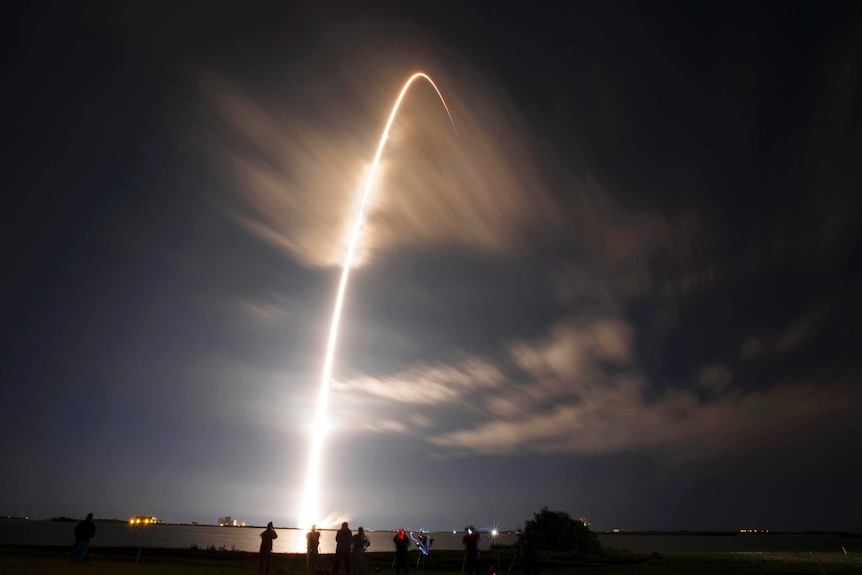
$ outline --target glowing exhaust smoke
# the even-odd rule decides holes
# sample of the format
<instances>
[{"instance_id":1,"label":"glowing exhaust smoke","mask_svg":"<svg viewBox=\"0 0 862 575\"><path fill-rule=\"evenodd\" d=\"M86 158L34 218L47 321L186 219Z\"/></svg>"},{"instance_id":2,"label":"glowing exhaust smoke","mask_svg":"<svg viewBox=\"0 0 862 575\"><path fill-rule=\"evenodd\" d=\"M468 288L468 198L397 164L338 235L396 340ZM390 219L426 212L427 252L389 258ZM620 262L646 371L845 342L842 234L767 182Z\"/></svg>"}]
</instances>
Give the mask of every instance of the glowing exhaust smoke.
<instances>
[{"instance_id":1,"label":"glowing exhaust smoke","mask_svg":"<svg viewBox=\"0 0 862 575\"><path fill-rule=\"evenodd\" d=\"M359 211L352 229L335 302L328 340L316 412L312 428L311 447L308 464L306 482L299 527L308 528L313 524L322 522L318 514L321 460L323 445L327 429L327 409L330 383L332 375L336 344L342 308L354 252L365 215L365 211L377 168L391 128L402 101L413 82L418 79L424 79L433 87L441 101L456 134L457 130L448 107L439 89L429 76L418 71L408 78L396 100L382 134L376 153L363 189Z\"/></svg>"}]
</instances>

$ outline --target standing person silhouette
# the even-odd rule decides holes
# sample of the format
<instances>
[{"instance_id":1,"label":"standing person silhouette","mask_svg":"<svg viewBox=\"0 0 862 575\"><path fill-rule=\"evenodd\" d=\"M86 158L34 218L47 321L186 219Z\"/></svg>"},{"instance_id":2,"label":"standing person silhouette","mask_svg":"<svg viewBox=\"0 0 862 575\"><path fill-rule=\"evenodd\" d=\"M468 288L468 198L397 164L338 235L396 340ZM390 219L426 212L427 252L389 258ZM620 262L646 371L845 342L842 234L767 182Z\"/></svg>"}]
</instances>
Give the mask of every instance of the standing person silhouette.
<instances>
[{"instance_id":1,"label":"standing person silhouette","mask_svg":"<svg viewBox=\"0 0 862 575\"><path fill-rule=\"evenodd\" d=\"M403 528L396 533L393 539L396 548L395 565L395 575L400 575L403 568L405 575L409 575L408 566L408 548L410 544L410 540Z\"/></svg>"},{"instance_id":2,"label":"standing person silhouette","mask_svg":"<svg viewBox=\"0 0 862 575\"><path fill-rule=\"evenodd\" d=\"M524 569L524 575L538 575L537 554L534 546L532 542L528 537L525 531L518 531L518 543L523 557Z\"/></svg>"},{"instance_id":3,"label":"standing person silhouette","mask_svg":"<svg viewBox=\"0 0 862 575\"><path fill-rule=\"evenodd\" d=\"M465 547L464 569L467 575L479 575L479 548L478 550L479 537L472 525L465 529L465 534L462 540Z\"/></svg>"},{"instance_id":4,"label":"standing person silhouette","mask_svg":"<svg viewBox=\"0 0 862 575\"><path fill-rule=\"evenodd\" d=\"M307 575L316 575L318 565L320 532L316 531L316 526L312 525L311 530L306 534L307 544Z\"/></svg>"},{"instance_id":5,"label":"standing person silhouette","mask_svg":"<svg viewBox=\"0 0 862 575\"><path fill-rule=\"evenodd\" d=\"M89 545L89 540L94 536L96 529L93 520L93 513L89 513L85 520L80 521L76 526L74 530L75 542L72 549L71 558L73 562L83 562L85 561Z\"/></svg>"},{"instance_id":6,"label":"standing person silhouette","mask_svg":"<svg viewBox=\"0 0 862 575\"><path fill-rule=\"evenodd\" d=\"M346 575L350 575L351 553L351 545L353 536L351 531L348 526L348 522L344 521L335 536L336 542L335 559L332 574L337 575L339 567L343 562Z\"/></svg>"},{"instance_id":7,"label":"standing person silhouette","mask_svg":"<svg viewBox=\"0 0 862 575\"><path fill-rule=\"evenodd\" d=\"M269 522L265 531L260 533L261 540L260 551L260 573L269 573L272 567L271 560L273 542L278 536L277 532L274 530L273 523Z\"/></svg>"},{"instance_id":8,"label":"standing person silhouette","mask_svg":"<svg viewBox=\"0 0 862 575\"><path fill-rule=\"evenodd\" d=\"M355 575L367 575L367 565L365 555L365 550L370 544L370 543L365 536L363 527L359 526L357 533L353 536L352 545L352 555L354 571Z\"/></svg>"}]
</instances>

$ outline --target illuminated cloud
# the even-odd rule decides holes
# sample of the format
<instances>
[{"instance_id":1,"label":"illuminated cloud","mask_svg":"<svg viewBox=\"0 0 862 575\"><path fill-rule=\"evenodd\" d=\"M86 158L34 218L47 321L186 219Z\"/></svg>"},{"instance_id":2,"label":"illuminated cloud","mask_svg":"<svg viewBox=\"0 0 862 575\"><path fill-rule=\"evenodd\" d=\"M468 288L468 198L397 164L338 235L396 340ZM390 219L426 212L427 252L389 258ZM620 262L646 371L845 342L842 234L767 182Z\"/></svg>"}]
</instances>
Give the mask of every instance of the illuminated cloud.
<instances>
[{"instance_id":1,"label":"illuminated cloud","mask_svg":"<svg viewBox=\"0 0 862 575\"><path fill-rule=\"evenodd\" d=\"M732 388L733 372L731 366L718 362L705 365L693 372L694 386L652 394L649 381L638 366L633 351L634 329L619 318L607 317L586 320L568 319L534 342L519 341L504 347L509 357L495 362L471 358L454 365L422 365L383 378L363 377L339 384L348 395L367 394L383 400L369 410L369 401L360 402L366 411L352 416L364 422L358 428L379 433L414 433L453 455L465 453L501 454L522 452L604 454L642 449L680 456L696 457L717 455L742 443L750 447L779 445L794 441L809 429L823 425L855 408L853 386L842 384L815 386L806 380L780 382L755 393ZM407 407L401 419L383 417L394 401ZM698 390L710 392L707 400L700 396Z\"/></svg>"},{"instance_id":2,"label":"illuminated cloud","mask_svg":"<svg viewBox=\"0 0 862 575\"><path fill-rule=\"evenodd\" d=\"M366 432L374 432L390 434L402 434L408 430L408 425L404 422L389 419L389 420L366 420L359 429Z\"/></svg>"},{"instance_id":3,"label":"illuminated cloud","mask_svg":"<svg viewBox=\"0 0 862 575\"><path fill-rule=\"evenodd\" d=\"M815 386L809 381L781 382L753 394L729 388L734 375L730 366L717 362L696 370L696 385L712 394L713 400L700 400L694 388L672 389L655 397L631 355L632 330L626 323L609 318L581 324L572 320L553 329L547 337L535 344L519 343L509 348L516 365L531 376L527 384L506 386L510 400L488 399L488 411L496 417L477 425L442 432L431 440L437 446L482 453L509 453L525 451L587 453L608 453L644 448L693 456L716 454L740 444L766 446L791 442L815 426L828 425L832 418L847 415L859 401L848 401L856 396L852 386L843 384ZM618 366L614 371L602 370L601 363L610 359Z\"/></svg>"},{"instance_id":4,"label":"illuminated cloud","mask_svg":"<svg viewBox=\"0 0 862 575\"><path fill-rule=\"evenodd\" d=\"M361 263L380 250L404 247L419 249L459 248L497 256L519 251L531 228L563 225L560 214L534 172L532 159L523 142L529 137L516 112L503 95L481 87L476 80L470 89L440 86L458 125L457 137L431 87L419 81L411 89L394 124L378 171L376 186L358 254ZM339 95L345 106L326 108L328 117L309 120L298 112L284 111L256 100L253 95L223 80L210 80L205 88L223 128L207 142L214 157L235 181L236 197L226 202L226 208L245 229L281 248L306 266L326 266L340 263L346 237L356 215L358 197L386 117L400 86L385 82L393 90L374 92L373 84L362 84L364 91Z\"/></svg>"},{"instance_id":5,"label":"illuminated cloud","mask_svg":"<svg viewBox=\"0 0 862 575\"><path fill-rule=\"evenodd\" d=\"M434 405L446 404L459 401L465 394L480 390L498 387L503 383L505 375L498 368L491 364L475 358L469 358L456 365L419 365L402 372L383 377L362 376L358 378L336 384L335 389L348 396L354 395L371 396L400 403Z\"/></svg>"},{"instance_id":6,"label":"illuminated cloud","mask_svg":"<svg viewBox=\"0 0 862 575\"><path fill-rule=\"evenodd\" d=\"M337 259L343 236L347 233L354 192L362 175L362 164L356 160L356 143L351 141L347 130L335 138L301 116L273 111L273 107L255 101L239 89L223 80L210 80L204 91L214 98L212 104L226 128L210 139L211 153L220 164L226 164L226 175L236 181L236 197L228 200L225 208L249 231L285 250L298 261L307 265L328 265Z\"/></svg>"},{"instance_id":7,"label":"illuminated cloud","mask_svg":"<svg viewBox=\"0 0 862 575\"><path fill-rule=\"evenodd\" d=\"M663 322L667 328L675 325L678 305L694 294L707 292L718 279L710 237L704 232L702 218L693 210L684 210L674 214L665 213L656 208L640 206L635 209L620 200L621 192L592 178L570 173L565 212L568 228L566 239L569 248L560 263L550 272L554 295L557 301L573 309L586 309L594 313L621 314L633 300L648 298L663 302Z\"/></svg>"},{"instance_id":8,"label":"illuminated cloud","mask_svg":"<svg viewBox=\"0 0 862 575\"><path fill-rule=\"evenodd\" d=\"M238 304L244 313L252 322L266 326L271 327L283 324L289 316L288 309L282 304L275 303L272 299L255 301L247 299L239 299Z\"/></svg>"},{"instance_id":9,"label":"illuminated cloud","mask_svg":"<svg viewBox=\"0 0 862 575\"><path fill-rule=\"evenodd\" d=\"M731 369L727 366L719 363L715 363L700 369L697 374L697 381L700 386L705 389L715 393L721 393L725 391L732 381L733 374Z\"/></svg>"},{"instance_id":10,"label":"illuminated cloud","mask_svg":"<svg viewBox=\"0 0 862 575\"><path fill-rule=\"evenodd\" d=\"M547 412L524 410L507 418L499 417L479 425L442 433L430 439L433 444L462 451L491 454L525 452L612 453L644 448L657 452L692 457L717 455L743 444L750 448L792 443L812 429L828 425L832 418L846 416L860 405L847 400L858 395L850 385L837 385L817 388L807 381L753 394L734 393L712 403L701 403L691 391L671 392L658 401L646 402L644 382L635 377L630 379L606 380L605 385L592 387L589 398L573 403L559 404Z\"/></svg>"},{"instance_id":11,"label":"illuminated cloud","mask_svg":"<svg viewBox=\"0 0 862 575\"><path fill-rule=\"evenodd\" d=\"M740 357L744 359L749 359L760 355L765 352L765 345L762 339L758 337L750 337L744 340L740 355Z\"/></svg>"},{"instance_id":12,"label":"illuminated cloud","mask_svg":"<svg viewBox=\"0 0 862 575\"><path fill-rule=\"evenodd\" d=\"M513 360L520 368L535 377L544 378L571 379L581 375L596 362L610 362L616 364L625 364L630 362L632 358L631 348L633 332L630 326L617 318L602 318L582 323L574 321L565 322L553 328L550 335L536 344L520 342L510 346L509 350Z\"/></svg>"},{"instance_id":13,"label":"illuminated cloud","mask_svg":"<svg viewBox=\"0 0 862 575\"><path fill-rule=\"evenodd\" d=\"M802 315L789 323L772 335L766 336L751 336L745 339L740 354L741 359L752 359L760 356L789 353L801 348L812 339L814 333L821 328L833 310L829 310L827 306L815 306Z\"/></svg>"},{"instance_id":14,"label":"illuminated cloud","mask_svg":"<svg viewBox=\"0 0 862 575\"><path fill-rule=\"evenodd\" d=\"M775 350L778 352L788 352L800 347L808 337L812 327L806 322L801 322L792 326L786 331L780 335L775 343Z\"/></svg>"}]
</instances>

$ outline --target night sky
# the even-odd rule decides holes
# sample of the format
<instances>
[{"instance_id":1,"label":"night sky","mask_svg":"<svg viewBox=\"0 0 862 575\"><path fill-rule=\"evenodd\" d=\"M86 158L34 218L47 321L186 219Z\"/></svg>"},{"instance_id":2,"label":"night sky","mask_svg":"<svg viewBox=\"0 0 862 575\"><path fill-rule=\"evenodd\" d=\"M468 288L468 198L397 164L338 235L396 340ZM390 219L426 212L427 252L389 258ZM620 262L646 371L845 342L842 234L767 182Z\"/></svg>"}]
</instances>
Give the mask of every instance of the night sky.
<instances>
[{"instance_id":1,"label":"night sky","mask_svg":"<svg viewBox=\"0 0 862 575\"><path fill-rule=\"evenodd\" d=\"M223 514L256 524L297 525L327 332L348 230L386 118L405 79L419 69L433 77L450 107L457 135L428 83L414 84L390 133L347 297L331 393L322 487L326 519L374 528L460 529L467 524L516 528L544 506L589 518L594 529L717 530L748 528L862 531L862 4L855 2L573 2L565 9L539 3L395 3L391 5L196 2L23 3L4 12L2 138L3 233L0 434L0 514L32 517L151 514L168 521L213 523Z\"/></svg>"}]
</instances>

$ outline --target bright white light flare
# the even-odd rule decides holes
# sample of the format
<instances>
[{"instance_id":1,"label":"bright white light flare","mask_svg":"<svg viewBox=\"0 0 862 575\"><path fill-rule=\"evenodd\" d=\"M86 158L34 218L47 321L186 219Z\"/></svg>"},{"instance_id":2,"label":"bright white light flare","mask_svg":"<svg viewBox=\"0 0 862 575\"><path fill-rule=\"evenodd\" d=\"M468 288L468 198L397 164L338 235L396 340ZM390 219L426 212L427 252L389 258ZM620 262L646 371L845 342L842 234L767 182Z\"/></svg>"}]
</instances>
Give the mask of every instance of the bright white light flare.
<instances>
[{"instance_id":1,"label":"bright white light flare","mask_svg":"<svg viewBox=\"0 0 862 575\"><path fill-rule=\"evenodd\" d=\"M327 345L323 371L314 422L311 431L311 446L299 527L305 529L321 521L319 514L319 491L322 450L327 428L327 413L329 390L332 375L336 344L341 314L353 256L364 218L365 211L377 168L391 128L402 101L413 82L421 78L427 80L437 93L457 135L457 130L448 107L439 89L429 76L418 71L408 78L395 102L383 132L363 190L359 211L352 229L339 283Z\"/></svg>"}]
</instances>

